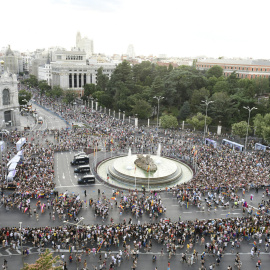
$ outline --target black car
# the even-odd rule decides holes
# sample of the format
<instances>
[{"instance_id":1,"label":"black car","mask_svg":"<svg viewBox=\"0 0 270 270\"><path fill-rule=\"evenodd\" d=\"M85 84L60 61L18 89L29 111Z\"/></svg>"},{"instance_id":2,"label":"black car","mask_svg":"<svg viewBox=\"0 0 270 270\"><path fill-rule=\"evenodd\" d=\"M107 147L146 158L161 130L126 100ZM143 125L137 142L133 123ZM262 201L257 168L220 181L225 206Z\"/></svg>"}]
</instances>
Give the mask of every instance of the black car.
<instances>
[{"instance_id":1,"label":"black car","mask_svg":"<svg viewBox=\"0 0 270 270\"><path fill-rule=\"evenodd\" d=\"M89 157L87 156L80 156L76 157L72 160L74 161L71 161L71 165L78 165L89 164Z\"/></svg>"},{"instance_id":2,"label":"black car","mask_svg":"<svg viewBox=\"0 0 270 270\"><path fill-rule=\"evenodd\" d=\"M74 169L74 173L89 173L90 171L90 166L88 165L82 165L84 166L80 166Z\"/></svg>"},{"instance_id":3,"label":"black car","mask_svg":"<svg viewBox=\"0 0 270 270\"><path fill-rule=\"evenodd\" d=\"M78 184L90 184L95 183L95 176L93 175L84 175L83 177L78 180Z\"/></svg>"}]
</instances>

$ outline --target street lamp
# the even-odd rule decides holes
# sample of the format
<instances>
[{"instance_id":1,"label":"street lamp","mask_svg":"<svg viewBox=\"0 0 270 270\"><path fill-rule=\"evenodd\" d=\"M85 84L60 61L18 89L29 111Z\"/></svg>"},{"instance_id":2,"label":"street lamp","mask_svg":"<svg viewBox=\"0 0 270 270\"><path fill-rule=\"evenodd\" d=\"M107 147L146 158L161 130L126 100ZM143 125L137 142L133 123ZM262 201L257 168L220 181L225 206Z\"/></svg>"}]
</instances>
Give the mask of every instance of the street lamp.
<instances>
[{"instance_id":1,"label":"street lamp","mask_svg":"<svg viewBox=\"0 0 270 270\"><path fill-rule=\"evenodd\" d=\"M157 120L157 131L158 133L159 121L159 104L160 100L164 98L165 97L159 96L154 96L153 98L157 99L158 101L158 105Z\"/></svg>"},{"instance_id":2,"label":"street lamp","mask_svg":"<svg viewBox=\"0 0 270 270\"><path fill-rule=\"evenodd\" d=\"M205 120L204 129L203 143L205 143L205 139L206 127L206 121L207 115L208 105L214 102L215 101L210 101L206 99L207 100L203 100L202 103L204 103L206 106Z\"/></svg>"},{"instance_id":3,"label":"street lamp","mask_svg":"<svg viewBox=\"0 0 270 270\"><path fill-rule=\"evenodd\" d=\"M119 119L120 121L121 114L121 110L119 108Z\"/></svg>"},{"instance_id":4,"label":"street lamp","mask_svg":"<svg viewBox=\"0 0 270 270\"><path fill-rule=\"evenodd\" d=\"M248 110L249 111L248 122L246 135L245 142L245 153L246 151L247 143L248 133L250 118L251 112L252 110L256 110L258 108L254 107L251 108L248 106L245 107L245 105L243 108Z\"/></svg>"},{"instance_id":5,"label":"street lamp","mask_svg":"<svg viewBox=\"0 0 270 270\"><path fill-rule=\"evenodd\" d=\"M78 256L78 245L79 247L78 238L78 232L77 228L79 227L79 223L83 221L84 219L84 217L81 217L77 223L72 223L65 220L65 221L62 222L75 226L76 226L76 260L77 270L78 270L78 258L77 260Z\"/></svg>"}]
</instances>

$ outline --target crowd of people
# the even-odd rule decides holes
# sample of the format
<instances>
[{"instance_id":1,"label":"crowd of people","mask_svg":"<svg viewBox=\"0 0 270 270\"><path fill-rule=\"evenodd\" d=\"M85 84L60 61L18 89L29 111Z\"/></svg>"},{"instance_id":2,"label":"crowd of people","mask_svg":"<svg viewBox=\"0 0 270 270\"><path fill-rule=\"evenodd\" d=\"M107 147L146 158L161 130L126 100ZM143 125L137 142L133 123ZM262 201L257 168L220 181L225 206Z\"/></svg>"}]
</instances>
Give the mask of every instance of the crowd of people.
<instances>
[{"instance_id":1,"label":"crowd of people","mask_svg":"<svg viewBox=\"0 0 270 270\"><path fill-rule=\"evenodd\" d=\"M76 228L69 226L31 228L26 226L20 231L14 227L0 229L0 238L3 247L10 246L15 249L20 245L20 241L40 247L50 247L58 251L67 248L72 252L79 249L81 253L103 256L100 261L101 269L119 267L124 258L133 260L132 267L136 269L139 252L150 252L154 241L162 246L160 257L166 252L169 259L177 254L182 253L182 261L192 265L198 258L198 247L203 246L200 265L203 270L205 266L206 254L214 254L219 264L225 250L239 248L242 241L254 240L254 249L259 245L264 245L267 252L270 235L269 211L270 203L268 190L270 173L270 165L269 152L253 151L239 152L222 145L215 147L204 145L200 135L189 131L177 132L166 131L158 135L154 130L141 127L137 130L127 121L122 121L104 113L93 111L87 107L76 109L64 104L57 106L56 101L46 97L40 99L34 92L36 100L51 109L68 122L80 122L85 124L84 128L36 131L28 134L28 141L23 147L23 159L17 166L14 192L2 195L1 202L7 210L18 209L23 213L36 216L37 221L40 215L49 209L50 217L53 221L57 218L62 221L77 220L83 207L88 205L80 198L79 194L57 193L55 189L54 174L54 154L58 151L70 151L88 148L127 153L129 148L134 153L155 153L162 144L161 154L182 160L192 165L195 171L194 178L189 182L167 189L172 196L177 198L179 204L187 208L191 205L201 208L216 209L220 207L241 207L248 215L241 217L220 219L187 221L180 218L177 222L163 217L166 207L161 199L159 191L147 193L113 191L112 197L108 198L103 194L96 199L89 199L89 208L94 210L95 217L100 216L103 221L109 217L111 208L118 207L120 216L127 212L137 219L146 213L150 221L143 224L139 222L133 223L131 217L128 222L124 219L123 223L116 224L112 218L110 223L95 225L83 225ZM26 132L13 131L8 139L9 149L2 158L1 166L6 170L8 161L16 154L15 143L22 137L27 136ZM265 188L258 212L249 206L246 198L239 196L252 189L258 190L260 188ZM117 256L109 253L113 250L118 250ZM31 201L36 202L36 207L31 207Z\"/></svg>"}]
</instances>

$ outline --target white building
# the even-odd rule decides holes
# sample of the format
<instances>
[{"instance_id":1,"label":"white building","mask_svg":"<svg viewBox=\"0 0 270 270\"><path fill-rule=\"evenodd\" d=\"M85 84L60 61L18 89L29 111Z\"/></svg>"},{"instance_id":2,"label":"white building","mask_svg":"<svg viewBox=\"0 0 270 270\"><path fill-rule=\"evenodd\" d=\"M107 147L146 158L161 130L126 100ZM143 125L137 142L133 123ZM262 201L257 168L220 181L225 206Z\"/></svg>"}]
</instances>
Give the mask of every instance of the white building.
<instances>
[{"instance_id":1,"label":"white building","mask_svg":"<svg viewBox=\"0 0 270 270\"><path fill-rule=\"evenodd\" d=\"M135 57L135 52L134 47L131 43L128 47L127 51L127 55L130 56L128 57L134 59Z\"/></svg>"},{"instance_id":2,"label":"white building","mask_svg":"<svg viewBox=\"0 0 270 270\"><path fill-rule=\"evenodd\" d=\"M84 84L96 84L96 80L97 70L101 67L103 67L103 73L107 75L110 78L116 66L115 64L111 63L87 63L86 58L86 53L82 51L58 51L53 54L51 65L51 86L59 86L65 90L75 90L82 94Z\"/></svg>"},{"instance_id":3,"label":"white building","mask_svg":"<svg viewBox=\"0 0 270 270\"><path fill-rule=\"evenodd\" d=\"M86 53L86 57L89 58L94 52L93 44L93 40L88 39L87 37L82 38L80 32L77 32L76 41L76 49L80 51L84 51Z\"/></svg>"},{"instance_id":4,"label":"white building","mask_svg":"<svg viewBox=\"0 0 270 270\"><path fill-rule=\"evenodd\" d=\"M14 74L9 73L8 68L1 74L0 75L0 125L3 129L6 125L13 126L19 126L20 124L19 111L18 90L18 85L17 76Z\"/></svg>"},{"instance_id":5,"label":"white building","mask_svg":"<svg viewBox=\"0 0 270 270\"><path fill-rule=\"evenodd\" d=\"M39 66L38 69L38 79L39 81L44 80L46 81L48 85L51 85L51 66L48 62L47 64L44 65L46 66Z\"/></svg>"}]
</instances>

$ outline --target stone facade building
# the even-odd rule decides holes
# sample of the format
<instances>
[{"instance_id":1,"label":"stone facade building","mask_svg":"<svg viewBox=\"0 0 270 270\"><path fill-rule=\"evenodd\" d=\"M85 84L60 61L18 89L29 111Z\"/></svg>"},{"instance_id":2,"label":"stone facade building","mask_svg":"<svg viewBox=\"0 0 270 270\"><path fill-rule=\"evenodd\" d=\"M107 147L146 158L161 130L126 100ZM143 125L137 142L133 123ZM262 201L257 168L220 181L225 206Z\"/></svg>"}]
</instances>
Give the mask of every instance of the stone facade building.
<instances>
[{"instance_id":1,"label":"stone facade building","mask_svg":"<svg viewBox=\"0 0 270 270\"><path fill-rule=\"evenodd\" d=\"M97 71L101 66L103 69L103 74L105 74L110 78L116 66L115 64L109 63L87 63L86 58L86 53L82 51L58 51L53 54L53 58L51 64L51 86L60 86L64 90L76 90L81 96L83 93L83 86L86 84L96 84L96 79Z\"/></svg>"},{"instance_id":2,"label":"stone facade building","mask_svg":"<svg viewBox=\"0 0 270 270\"><path fill-rule=\"evenodd\" d=\"M259 60L261 59L256 60L252 59L244 60L238 59L240 60L228 59L201 59L196 62L196 68L200 70L207 70L216 65L222 67L224 74L225 78L226 77L230 76L233 72L235 72L237 77L240 78L246 78L250 79L261 78L269 78L270 76L270 61L268 60Z\"/></svg>"},{"instance_id":3,"label":"stone facade building","mask_svg":"<svg viewBox=\"0 0 270 270\"><path fill-rule=\"evenodd\" d=\"M20 124L19 112L18 89L18 83L16 74L12 74L8 71L8 67L1 75L0 73L0 125L3 129L6 126L19 126Z\"/></svg>"}]
</instances>

